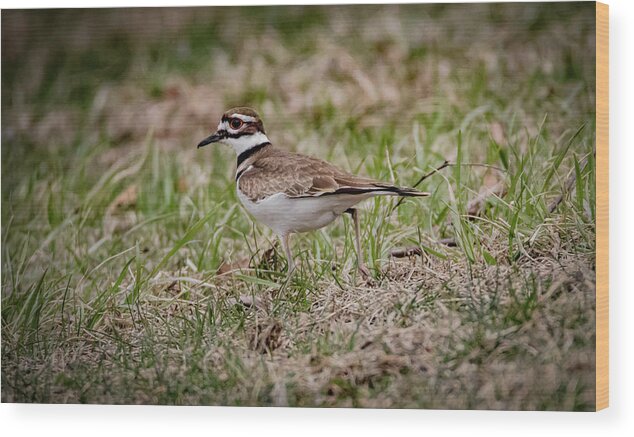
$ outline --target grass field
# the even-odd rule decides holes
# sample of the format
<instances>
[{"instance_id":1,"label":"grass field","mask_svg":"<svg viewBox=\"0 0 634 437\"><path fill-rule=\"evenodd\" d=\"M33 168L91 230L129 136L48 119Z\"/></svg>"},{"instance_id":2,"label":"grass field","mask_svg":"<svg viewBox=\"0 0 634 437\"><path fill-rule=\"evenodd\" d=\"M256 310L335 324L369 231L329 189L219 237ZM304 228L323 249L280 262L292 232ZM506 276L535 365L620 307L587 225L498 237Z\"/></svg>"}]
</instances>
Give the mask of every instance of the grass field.
<instances>
[{"instance_id":1,"label":"grass field","mask_svg":"<svg viewBox=\"0 0 634 437\"><path fill-rule=\"evenodd\" d=\"M508 409L587 410L594 409L595 345L595 112L594 4L559 4L380 6L290 8L2 11L2 402L8 402ZM195 145L214 130L223 110L241 104L259 110L270 138L278 146L323 158L353 172L409 186L446 160L454 164L425 179L419 188L433 193L428 199L407 200L392 212L396 200L385 198L365 202L361 215L365 259L374 274L369 282L356 276L352 225L347 217L320 231L295 237L292 242L300 269L287 281L285 260L271 231L253 223L239 205L234 188L235 155L222 146L196 150ZM423 253L395 258L396 249L420 247Z\"/></svg>"}]
</instances>

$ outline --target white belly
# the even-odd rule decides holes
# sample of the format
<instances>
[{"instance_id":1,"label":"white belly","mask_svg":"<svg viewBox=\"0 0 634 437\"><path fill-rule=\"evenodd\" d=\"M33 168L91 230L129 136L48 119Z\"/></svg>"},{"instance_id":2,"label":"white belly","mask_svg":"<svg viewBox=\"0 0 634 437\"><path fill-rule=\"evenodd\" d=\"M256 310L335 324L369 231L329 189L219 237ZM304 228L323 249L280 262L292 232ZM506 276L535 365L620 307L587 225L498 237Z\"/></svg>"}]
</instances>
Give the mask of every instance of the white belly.
<instances>
[{"instance_id":1,"label":"white belly","mask_svg":"<svg viewBox=\"0 0 634 437\"><path fill-rule=\"evenodd\" d=\"M276 194L257 202L252 202L238 190L238 197L249 213L258 221L268 226L275 232L280 235L299 232L305 232L321 228L329 224L349 208L353 206L360 201L372 196L372 193L366 196L354 195L332 195L314 198L290 198L283 194Z\"/></svg>"}]
</instances>

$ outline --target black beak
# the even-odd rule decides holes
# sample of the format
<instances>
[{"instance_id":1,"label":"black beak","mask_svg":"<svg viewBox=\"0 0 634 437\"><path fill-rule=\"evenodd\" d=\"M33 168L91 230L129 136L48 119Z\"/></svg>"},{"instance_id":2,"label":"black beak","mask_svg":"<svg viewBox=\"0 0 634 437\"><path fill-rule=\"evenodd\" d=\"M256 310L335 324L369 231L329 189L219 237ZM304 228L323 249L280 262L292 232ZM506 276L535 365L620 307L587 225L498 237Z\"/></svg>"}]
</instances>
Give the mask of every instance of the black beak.
<instances>
[{"instance_id":1,"label":"black beak","mask_svg":"<svg viewBox=\"0 0 634 437\"><path fill-rule=\"evenodd\" d=\"M220 133L215 133L202 141L198 144L197 148L200 148L209 144L217 142L223 139L223 135L219 134Z\"/></svg>"}]
</instances>

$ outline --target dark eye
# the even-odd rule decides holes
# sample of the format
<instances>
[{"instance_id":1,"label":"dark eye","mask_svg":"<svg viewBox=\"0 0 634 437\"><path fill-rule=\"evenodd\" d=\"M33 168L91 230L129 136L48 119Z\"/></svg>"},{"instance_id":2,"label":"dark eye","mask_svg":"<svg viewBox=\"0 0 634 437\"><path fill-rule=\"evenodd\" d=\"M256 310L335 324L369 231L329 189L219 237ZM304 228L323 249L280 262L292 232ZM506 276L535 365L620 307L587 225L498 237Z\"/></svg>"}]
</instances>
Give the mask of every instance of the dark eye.
<instances>
[{"instance_id":1,"label":"dark eye","mask_svg":"<svg viewBox=\"0 0 634 437\"><path fill-rule=\"evenodd\" d=\"M230 120L230 127L235 130L239 129L243 124L243 121L237 118L234 118Z\"/></svg>"}]
</instances>

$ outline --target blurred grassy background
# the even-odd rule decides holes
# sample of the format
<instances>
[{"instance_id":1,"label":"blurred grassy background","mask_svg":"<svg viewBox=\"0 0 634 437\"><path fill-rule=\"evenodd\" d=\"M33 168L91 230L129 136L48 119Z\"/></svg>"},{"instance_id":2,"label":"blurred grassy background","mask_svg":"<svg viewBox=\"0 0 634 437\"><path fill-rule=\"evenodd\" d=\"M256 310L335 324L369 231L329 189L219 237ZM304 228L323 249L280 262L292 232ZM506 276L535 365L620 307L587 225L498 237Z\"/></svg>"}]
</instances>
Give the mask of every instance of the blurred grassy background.
<instances>
[{"instance_id":1,"label":"blurred grassy background","mask_svg":"<svg viewBox=\"0 0 634 437\"><path fill-rule=\"evenodd\" d=\"M205 8L2 11L2 401L533 409L592 409L594 405L594 4L590 3ZM370 201L362 216L367 258L375 273L375 283L358 285L351 276L355 256L348 222L293 240L303 268L291 284L283 285L284 261L268 250L274 240L269 231L255 225L237 205L233 178L235 156L224 148L196 151L195 145L214 129L223 110L241 104L259 110L270 138L279 146L328 159L348 170L409 185L446 159L502 168L456 167L426 181L421 188L434 193L429 200L405 203L390 216L391 200ZM389 257L392 248L422 244L425 256L399 260ZM487 189L492 191L472 218L470 205ZM563 202L552 212L548 205L564 192ZM455 240L457 248L439 244L444 237ZM576 178L568 193L565 183L574 174Z\"/></svg>"}]
</instances>

